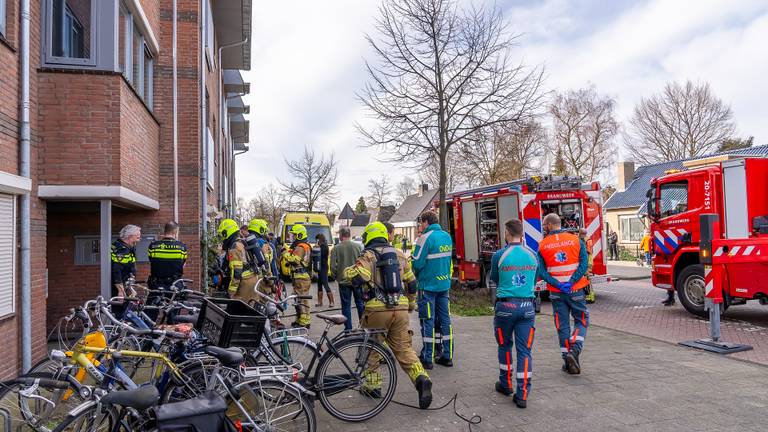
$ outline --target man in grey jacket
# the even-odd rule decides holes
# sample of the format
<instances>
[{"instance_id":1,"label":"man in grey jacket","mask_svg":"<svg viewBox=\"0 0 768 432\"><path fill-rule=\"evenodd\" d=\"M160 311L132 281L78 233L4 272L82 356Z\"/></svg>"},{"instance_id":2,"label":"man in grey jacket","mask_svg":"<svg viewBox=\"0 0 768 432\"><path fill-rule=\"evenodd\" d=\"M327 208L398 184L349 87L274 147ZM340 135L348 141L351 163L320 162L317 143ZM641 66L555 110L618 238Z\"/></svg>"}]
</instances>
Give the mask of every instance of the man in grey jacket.
<instances>
[{"instance_id":1,"label":"man in grey jacket","mask_svg":"<svg viewBox=\"0 0 768 432\"><path fill-rule=\"evenodd\" d=\"M342 313L347 319L345 326L346 331L352 329L351 301L353 296L357 309L358 319L362 318L364 307L364 302L362 288L354 288L349 280L345 279L344 270L348 267L353 266L360 255L362 251L362 247L358 244L350 240L350 230L343 226L340 230L340 238L341 242L332 249L330 256L330 268L331 274L335 277L338 282Z\"/></svg>"}]
</instances>

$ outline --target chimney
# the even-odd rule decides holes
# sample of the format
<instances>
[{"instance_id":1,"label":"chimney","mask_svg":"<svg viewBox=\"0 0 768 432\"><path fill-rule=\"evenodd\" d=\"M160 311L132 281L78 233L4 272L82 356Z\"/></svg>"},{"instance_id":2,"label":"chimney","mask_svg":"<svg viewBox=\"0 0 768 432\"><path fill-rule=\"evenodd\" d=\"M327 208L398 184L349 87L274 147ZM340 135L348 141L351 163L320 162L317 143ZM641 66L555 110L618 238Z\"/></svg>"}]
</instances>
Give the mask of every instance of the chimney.
<instances>
[{"instance_id":1,"label":"chimney","mask_svg":"<svg viewBox=\"0 0 768 432\"><path fill-rule=\"evenodd\" d=\"M422 183L419 188L419 189L418 193L419 197L423 196L425 192L429 191L429 187L426 183Z\"/></svg>"},{"instance_id":2,"label":"chimney","mask_svg":"<svg viewBox=\"0 0 768 432\"><path fill-rule=\"evenodd\" d=\"M630 161L623 162L618 162L617 167L617 184L616 188L618 192L624 191L631 183L634 177L635 169L635 163Z\"/></svg>"}]
</instances>

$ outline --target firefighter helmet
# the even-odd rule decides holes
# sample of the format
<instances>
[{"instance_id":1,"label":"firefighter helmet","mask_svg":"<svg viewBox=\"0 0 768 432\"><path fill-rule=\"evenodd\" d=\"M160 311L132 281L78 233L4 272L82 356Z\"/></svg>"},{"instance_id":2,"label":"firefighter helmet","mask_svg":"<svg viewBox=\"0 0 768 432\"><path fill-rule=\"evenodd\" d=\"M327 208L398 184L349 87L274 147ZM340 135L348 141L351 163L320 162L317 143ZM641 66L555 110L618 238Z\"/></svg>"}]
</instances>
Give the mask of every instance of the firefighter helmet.
<instances>
[{"instance_id":1,"label":"firefighter helmet","mask_svg":"<svg viewBox=\"0 0 768 432\"><path fill-rule=\"evenodd\" d=\"M294 235L297 240L306 240L307 238L307 232L306 227L300 224L296 224L291 227L290 233L294 234Z\"/></svg>"},{"instance_id":2,"label":"firefighter helmet","mask_svg":"<svg viewBox=\"0 0 768 432\"><path fill-rule=\"evenodd\" d=\"M224 219L219 224L217 232L222 238L226 240L231 236L239 231L239 226L234 220L230 219Z\"/></svg>"},{"instance_id":3,"label":"firefighter helmet","mask_svg":"<svg viewBox=\"0 0 768 432\"><path fill-rule=\"evenodd\" d=\"M262 236L266 235L268 230L268 226L266 221L262 219L252 219L248 225L248 229Z\"/></svg>"},{"instance_id":4,"label":"firefighter helmet","mask_svg":"<svg viewBox=\"0 0 768 432\"><path fill-rule=\"evenodd\" d=\"M365 229L363 235L363 241L366 246L373 240L378 238L382 238L388 241L388 233L386 227L383 223L379 222L375 222L368 225Z\"/></svg>"}]
</instances>

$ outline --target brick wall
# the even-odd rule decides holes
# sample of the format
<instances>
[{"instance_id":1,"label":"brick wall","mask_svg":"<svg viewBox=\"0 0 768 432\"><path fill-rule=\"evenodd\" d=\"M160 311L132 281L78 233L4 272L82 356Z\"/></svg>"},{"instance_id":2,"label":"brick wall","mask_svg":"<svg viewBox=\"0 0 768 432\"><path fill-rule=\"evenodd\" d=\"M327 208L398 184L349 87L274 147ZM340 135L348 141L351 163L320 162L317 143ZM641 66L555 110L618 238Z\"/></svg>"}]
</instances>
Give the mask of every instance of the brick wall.
<instances>
[{"instance_id":1,"label":"brick wall","mask_svg":"<svg viewBox=\"0 0 768 432\"><path fill-rule=\"evenodd\" d=\"M31 223L31 278L33 363L42 358L47 354L46 337L45 258L46 240L46 204L37 199L36 193L38 184L37 177L39 163L40 141L37 125L37 69L40 49L39 40L39 32L40 2L31 2L30 48L31 52L30 82L31 114L31 145L30 158L32 181L32 193L30 199ZM19 106L18 48L19 34L18 17L19 0L6 0L6 41L0 42L0 170L18 174L19 162L18 156ZM0 359L0 380L16 375L19 371L21 365L19 312L20 308L20 292L16 291L17 313L0 321L0 341L4 341Z\"/></svg>"},{"instance_id":2,"label":"brick wall","mask_svg":"<svg viewBox=\"0 0 768 432\"><path fill-rule=\"evenodd\" d=\"M41 183L49 185L120 185L120 143L121 87L122 78L118 75L97 75L80 73L40 72L39 77L40 98L39 103L40 134L44 151L41 162Z\"/></svg>"},{"instance_id":3,"label":"brick wall","mask_svg":"<svg viewBox=\"0 0 768 432\"><path fill-rule=\"evenodd\" d=\"M120 176L122 185L154 199L158 199L159 187L158 181L159 169L159 126L144 104L124 80L120 79Z\"/></svg>"}]
</instances>

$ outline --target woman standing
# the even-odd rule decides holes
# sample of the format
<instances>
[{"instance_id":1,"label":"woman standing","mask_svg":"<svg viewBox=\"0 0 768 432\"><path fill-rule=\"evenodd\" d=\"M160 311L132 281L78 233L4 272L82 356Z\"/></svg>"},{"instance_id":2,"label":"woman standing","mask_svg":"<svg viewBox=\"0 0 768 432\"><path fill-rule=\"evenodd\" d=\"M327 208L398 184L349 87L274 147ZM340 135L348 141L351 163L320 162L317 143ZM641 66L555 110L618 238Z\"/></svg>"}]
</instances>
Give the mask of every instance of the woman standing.
<instances>
[{"instance_id":1,"label":"woman standing","mask_svg":"<svg viewBox=\"0 0 768 432\"><path fill-rule=\"evenodd\" d=\"M320 249L320 259L317 285L318 283L318 303L314 306L319 307L323 307L323 290L328 295L329 305L332 309L335 305L334 297L328 282L329 266L329 248L324 234L318 234L316 238L317 239L317 243Z\"/></svg>"}]
</instances>

